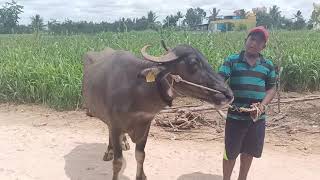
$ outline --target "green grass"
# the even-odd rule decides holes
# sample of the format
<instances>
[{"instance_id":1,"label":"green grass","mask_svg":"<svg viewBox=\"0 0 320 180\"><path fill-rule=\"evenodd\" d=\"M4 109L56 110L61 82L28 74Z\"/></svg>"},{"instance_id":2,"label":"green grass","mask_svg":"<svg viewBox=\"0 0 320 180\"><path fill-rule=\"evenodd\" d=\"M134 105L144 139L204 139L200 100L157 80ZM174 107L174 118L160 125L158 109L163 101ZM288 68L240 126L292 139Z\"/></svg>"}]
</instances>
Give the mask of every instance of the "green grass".
<instances>
[{"instance_id":1,"label":"green grass","mask_svg":"<svg viewBox=\"0 0 320 180\"><path fill-rule=\"evenodd\" d=\"M37 37L30 35L4 35L0 36L0 102L7 102L29 103L44 104L62 110L67 110L81 107L82 56L89 50L100 50L108 46L117 49L123 49L131 51L138 56L140 56L140 50L145 44L149 44L153 45L150 53L158 55L164 52L160 45L160 40L163 36L169 47L173 47L177 44L182 43L190 44L200 50L204 54L216 70L222 62L229 54L239 52L243 47L244 39L246 34L242 32L221 33L217 34L200 33L190 32L186 33L182 32L165 31L161 33L150 32L110 33L97 34L93 36L89 35L67 36L50 36L44 35ZM284 90L306 91L313 90L319 90L320 86L320 33L311 31L298 31L292 32L285 31L281 32L272 32L267 48L263 53L268 58L272 59L275 64L283 66L282 82Z\"/></svg>"}]
</instances>

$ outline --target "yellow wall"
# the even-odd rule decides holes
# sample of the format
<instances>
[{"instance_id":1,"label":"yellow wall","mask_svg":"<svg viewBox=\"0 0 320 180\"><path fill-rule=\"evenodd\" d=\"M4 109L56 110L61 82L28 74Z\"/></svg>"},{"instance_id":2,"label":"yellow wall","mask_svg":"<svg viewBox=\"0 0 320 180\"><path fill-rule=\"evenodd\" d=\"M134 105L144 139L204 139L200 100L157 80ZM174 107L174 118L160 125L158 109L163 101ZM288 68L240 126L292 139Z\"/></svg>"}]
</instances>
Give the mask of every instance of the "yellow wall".
<instances>
[{"instance_id":1,"label":"yellow wall","mask_svg":"<svg viewBox=\"0 0 320 180\"><path fill-rule=\"evenodd\" d=\"M248 19L228 19L213 21L211 21L209 25L209 29L212 30L216 23L217 24L226 23L231 23L235 25L234 30L238 29L241 24L242 24L246 25L247 29L252 29L250 28L256 27L256 16L253 14L249 14L247 18Z\"/></svg>"}]
</instances>

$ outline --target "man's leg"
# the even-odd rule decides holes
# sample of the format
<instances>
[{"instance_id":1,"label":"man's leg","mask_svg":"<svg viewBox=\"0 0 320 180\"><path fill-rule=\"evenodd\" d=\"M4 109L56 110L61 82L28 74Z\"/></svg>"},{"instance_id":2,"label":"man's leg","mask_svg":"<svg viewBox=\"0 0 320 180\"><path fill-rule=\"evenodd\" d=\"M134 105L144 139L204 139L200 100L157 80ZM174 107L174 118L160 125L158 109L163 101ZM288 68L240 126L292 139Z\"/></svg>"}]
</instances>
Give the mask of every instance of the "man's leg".
<instances>
[{"instance_id":1,"label":"man's leg","mask_svg":"<svg viewBox=\"0 0 320 180\"><path fill-rule=\"evenodd\" d=\"M247 178L248 173L253 159L253 156L250 155L245 153L242 153L240 156L240 170L238 180L246 180Z\"/></svg>"},{"instance_id":2,"label":"man's leg","mask_svg":"<svg viewBox=\"0 0 320 180\"><path fill-rule=\"evenodd\" d=\"M246 136L243 141L243 146L241 150L240 161L240 170L238 180L246 180L247 178L248 173L252 163L253 157L258 158L260 158L262 153L264 143L265 131L265 120L260 120L256 122L251 124L248 130L248 132Z\"/></svg>"},{"instance_id":3,"label":"man's leg","mask_svg":"<svg viewBox=\"0 0 320 180\"><path fill-rule=\"evenodd\" d=\"M240 152L242 145L243 140L245 137L248 130L248 122L240 120L228 120L226 121L225 132L225 148L223 160L223 180L230 180L231 176L236 160L236 159Z\"/></svg>"},{"instance_id":4,"label":"man's leg","mask_svg":"<svg viewBox=\"0 0 320 180\"><path fill-rule=\"evenodd\" d=\"M236 160L227 160L223 159L223 180L230 180L231 176Z\"/></svg>"}]
</instances>

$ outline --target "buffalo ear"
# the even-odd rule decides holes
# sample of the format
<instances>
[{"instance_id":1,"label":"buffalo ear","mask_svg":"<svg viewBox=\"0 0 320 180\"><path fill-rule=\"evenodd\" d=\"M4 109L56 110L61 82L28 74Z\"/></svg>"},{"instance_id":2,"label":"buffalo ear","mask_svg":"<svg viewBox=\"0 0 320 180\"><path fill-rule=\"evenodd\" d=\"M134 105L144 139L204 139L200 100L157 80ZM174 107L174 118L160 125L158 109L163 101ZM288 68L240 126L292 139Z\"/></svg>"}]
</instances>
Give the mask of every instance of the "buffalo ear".
<instances>
[{"instance_id":1,"label":"buffalo ear","mask_svg":"<svg viewBox=\"0 0 320 180\"><path fill-rule=\"evenodd\" d=\"M162 66L154 66L156 67L147 68L141 71L138 75L139 78L145 78L145 81L149 83L151 82L155 82L157 77L161 72L166 70L166 68Z\"/></svg>"},{"instance_id":2,"label":"buffalo ear","mask_svg":"<svg viewBox=\"0 0 320 180\"><path fill-rule=\"evenodd\" d=\"M142 70L138 75L138 77L143 78L144 78L147 83L150 83L155 82L159 93L161 98L168 106L172 106L173 97L174 95L173 90L170 84L166 78L170 72L168 71L166 67L162 66L155 66L157 67L153 67Z\"/></svg>"}]
</instances>

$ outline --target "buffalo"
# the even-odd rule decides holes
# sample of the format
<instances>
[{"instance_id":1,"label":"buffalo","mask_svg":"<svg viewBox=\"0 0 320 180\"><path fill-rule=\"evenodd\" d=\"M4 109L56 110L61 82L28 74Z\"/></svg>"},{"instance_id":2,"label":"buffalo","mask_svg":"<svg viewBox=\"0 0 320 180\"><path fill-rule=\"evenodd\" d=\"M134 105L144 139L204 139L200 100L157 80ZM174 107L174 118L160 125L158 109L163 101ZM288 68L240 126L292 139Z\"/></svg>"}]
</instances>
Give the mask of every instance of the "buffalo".
<instances>
[{"instance_id":1,"label":"buffalo","mask_svg":"<svg viewBox=\"0 0 320 180\"><path fill-rule=\"evenodd\" d=\"M95 117L107 124L109 131L109 141L107 149L102 160L108 161L113 160L113 180L118 180L118 176L122 166L123 160L123 150L127 150L130 148L125 135L128 134L132 141L136 144L135 149L135 156L137 163L137 167L136 180L145 180L146 176L143 169L143 165L145 157L145 147L151 123L155 115L160 111L167 106L171 106L174 99L179 96L188 96L203 100L219 107L229 104L233 99L233 94L230 88L224 83L224 79L214 71L203 54L198 50L192 46L183 44L179 45L174 48L168 48L162 41L162 46L166 49L166 53L159 57L153 56L147 53L148 45L144 46L141 50L143 58L142 60L130 52L108 48L100 52L89 52L84 55L84 63L82 89L84 101L84 106L87 110L87 114ZM203 88L180 82L175 82L172 75L178 75L184 80L207 88ZM212 88L214 91L207 90Z\"/></svg>"}]
</instances>

